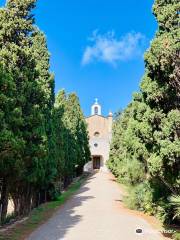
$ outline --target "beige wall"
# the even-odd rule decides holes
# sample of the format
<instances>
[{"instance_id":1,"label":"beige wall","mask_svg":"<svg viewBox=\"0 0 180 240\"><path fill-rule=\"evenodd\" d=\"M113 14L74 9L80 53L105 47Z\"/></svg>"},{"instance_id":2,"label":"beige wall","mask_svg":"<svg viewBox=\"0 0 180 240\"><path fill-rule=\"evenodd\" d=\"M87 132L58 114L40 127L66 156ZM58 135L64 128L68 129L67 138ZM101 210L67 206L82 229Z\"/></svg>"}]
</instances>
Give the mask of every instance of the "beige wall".
<instances>
[{"instance_id":1,"label":"beige wall","mask_svg":"<svg viewBox=\"0 0 180 240\"><path fill-rule=\"evenodd\" d=\"M91 116L87 118L86 119L88 126L89 137L91 138L93 137L95 132L100 132L100 137L106 137L111 133L112 129L112 117L108 117L106 118L102 116L96 115L92 115L94 116Z\"/></svg>"},{"instance_id":2,"label":"beige wall","mask_svg":"<svg viewBox=\"0 0 180 240\"><path fill-rule=\"evenodd\" d=\"M109 157L110 144L112 132L112 116L109 116L106 118L102 116L98 115L94 115L87 118L86 119L88 126L90 148L92 157L95 156L101 156L101 169L106 170L106 166L105 164ZM91 166L92 169L92 163L89 163L85 166L88 166L88 170ZM95 136L94 134L95 132L99 132L99 136ZM97 144L97 146L94 145Z\"/></svg>"}]
</instances>

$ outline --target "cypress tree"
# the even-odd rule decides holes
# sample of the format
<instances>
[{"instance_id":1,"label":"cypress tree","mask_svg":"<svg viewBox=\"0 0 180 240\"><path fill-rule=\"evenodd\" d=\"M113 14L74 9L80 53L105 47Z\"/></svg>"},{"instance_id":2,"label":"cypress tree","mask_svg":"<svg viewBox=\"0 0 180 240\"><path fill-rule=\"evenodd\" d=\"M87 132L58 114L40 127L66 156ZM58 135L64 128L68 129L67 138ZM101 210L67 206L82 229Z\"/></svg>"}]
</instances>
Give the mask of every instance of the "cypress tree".
<instances>
[{"instance_id":1,"label":"cypress tree","mask_svg":"<svg viewBox=\"0 0 180 240\"><path fill-rule=\"evenodd\" d=\"M114 173L118 176L121 181L134 185L134 191L135 197L131 196L135 207L143 209L151 213L157 212L163 221L172 219L172 208L167 203L170 195L180 195L180 133L180 78L178 65L180 44L179 42L180 32L178 25L179 11L180 6L179 1L174 1L156 0L153 9L159 25L158 30L149 50L145 53L145 64L146 68L144 76L141 83L141 92L135 95L132 102L122 115L116 122L114 126L114 134L111 149L110 159L108 164ZM139 175L141 169L141 177ZM140 199L138 203L136 199Z\"/></svg>"},{"instance_id":2,"label":"cypress tree","mask_svg":"<svg viewBox=\"0 0 180 240\"><path fill-rule=\"evenodd\" d=\"M8 196L10 184L13 184L13 177L19 169L18 162L20 160L19 156L23 149L24 143L19 132L20 131L16 131L16 127L20 125L22 120L21 115L16 107L16 101L15 97L16 90L16 86L10 74L5 71L3 67L0 67L0 130L0 188L0 222L4 221L6 215L8 202Z\"/></svg>"},{"instance_id":3,"label":"cypress tree","mask_svg":"<svg viewBox=\"0 0 180 240\"><path fill-rule=\"evenodd\" d=\"M52 189L52 184L55 178L57 173L55 157L55 136L57 129L53 125L53 111L55 98L54 91L54 78L53 74L49 72L50 64L50 55L47 48L47 44L45 35L39 30L36 28L32 35L32 54L33 58L36 63L36 70L38 73L38 79L37 81L42 91L42 95L41 97L42 101L40 102L41 106L41 110L44 116L45 124L45 131L46 133L43 138L45 140L43 141L46 151L46 156L43 163L45 171L45 176L41 185L42 190L41 191L40 202L46 201L47 195L49 190L48 189L50 186Z\"/></svg>"},{"instance_id":4,"label":"cypress tree","mask_svg":"<svg viewBox=\"0 0 180 240\"><path fill-rule=\"evenodd\" d=\"M49 55L45 35L34 25L35 21L32 11L35 8L36 0L8 0L5 7L0 9L0 116L1 126L0 139L0 209L1 223L5 219L7 211L8 198L12 197L15 207L15 216L27 215L31 209L41 203L51 198L55 198L56 194L63 186L67 186L73 178L82 172L83 165L89 160L90 156L87 133L87 129L77 96L74 94L67 95L63 90L57 96L55 106L54 85L54 77L49 70Z\"/></svg>"},{"instance_id":5,"label":"cypress tree","mask_svg":"<svg viewBox=\"0 0 180 240\"><path fill-rule=\"evenodd\" d=\"M72 180L72 178L82 173L83 167L86 162L90 160L90 153L88 140L87 127L85 121L79 102L79 100L75 93L67 95L63 89L57 94L55 106L56 114L58 123L61 127L61 130L59 126L59 131L57 131L57 139L59 139L60 147L58 145L57 149L62 149L63 153L59 155L59 159L65 159L60 161L63 162L63 172L64 186L66 187Z\"/></svg>"},{"instance_id":6,"label":"cypress tree","mask_svg":"<svg viewBox=\"0 0 180 240\"><path fill-rule=\"evenodd\" d=\"M13 132L23 143L21 147L23 149L18 152L18 156L13 159L13 167L11 171L17 174L11 175L12 180L9 183L13 182L13 186L9 186L9 191L15 203L15 211L17 215L23 215L29 212L31 208L32 197L36 191L37 192L40 187L44 183L48 167L47 166L47 153L49 149L49 145L47 133L50 134L50 128L47 122L48 118L51 118L50 113L48 116L48 111L51 112L54 100L53 91L53 79L48 72L49 64L48 55L46 47L45 40L41 34L38 35L37 31L34 26L34 18L31 12L35 6L36 0L27 0L23 1L17 0L9 0L4 8L1 9L0 16L0 25L1 29L0 36L0 62L5 70L11 75L14 86L15 84L14 101L14 108L20 120L13 125ZM42 45L40 49L37 43L37 42L41 40ZM41 59L37 57L38 53L42 57Z\"/></svg>"},{"instance_id":7,"label":"cypress tree","mask_svg":"<svg viewBox=\"0 0 180 240\"><path fill-rule=\"evenodd\" d=\"M55 146L56 152L55 150L55 155L57 170L57 178L59 181L61 190L64 186L64 181L66 173L65 164L66 160L67 162L68 154L68 143L67 139L68 139L67 133L67 129L65 128L63 120L65 112L66 100L66 94L64 90L60 90L62 91L59 91L56 97L54 109L54 127L56 131L55 132Z\"/></svg>"},{"instance_id":8,"label":"cypress tree","mask_svg":"<svg viewBox=\"0 0 180 240\"><path fill-rule=\"evenodd\" d=\"M10 185L16 179L20 176L24 169L23 156L26 147L26 141L23 135L23 128L25 124L24 114L23 112L26 108L26 97L23 95L26 93L30 95L31 87L34 87L30 83L29 79L33 79L34 71L29 71L32 69L33 63L30 56L28 56L27 51L31 44L27 36L32 31L33 17L29 15L29 12L34 6L35 1L7 1L6 7L0 9L0 26L1 30L0 35L0 63L5 71L6 72L11 75L13 85L15 89L13 96L14 103L12 111L17 115L18 121L16 121L10 127L12 130L13 135L17 141L17 145L22 142L21 151L18 152L16 157L12 158L12 154L8 157L9 161L12 161L11 166L11 175L9 171L10 179L5 179L8 184L6 193L8 194L10 190ZM5 212L1 216L2 220L6 214Z\"/></svg>"},{"instance_id":9,"label":"cypress tree","mask_svg":"<svg viewBox=\"0 0 180 240\"><path fill-rule=\"evenodd\" d=\"M149 147L150 155L147 161L148 163L148 167L152 176L161 179L163 185L165 184L170 191L177 194L179 190L180 168L180 143L179 139L180 135L179 133L180 125L180 77L178 69L179 53L180 45L179 40L180 34L180 30L178 26L179 10L180 5L178 1L170 1L156 0L153 9L156 17L159 24L159 28L155 38L151 44L151 48L145 54L146 72L141 84L141 89L143 96L143 100L147 106L151 109L151 114L148 119L154 141L150 149Z\"/></svg>"},{"instance_id":10,"label":"cypress tree","mask_svg":"<svg viewBox=\"0 0 180 240\"><path fill-rule=\"evenodd\" d=\"M84 166L86 162L90 160L90 155L88 139L87 128L86 123L84 118L83 113L80 106L79 100L76 94L74 93L73 93L69 95L68 102L67 102L69 107L70 108L68 108L71 119L70 128L72 135L76 136L75 137L76 143L76 159L73 161L75 161L76 169L76 174L81 174L83 170L83 166ZM72 144L71 147L72 149Z\"/></svg>"}]
</instances>

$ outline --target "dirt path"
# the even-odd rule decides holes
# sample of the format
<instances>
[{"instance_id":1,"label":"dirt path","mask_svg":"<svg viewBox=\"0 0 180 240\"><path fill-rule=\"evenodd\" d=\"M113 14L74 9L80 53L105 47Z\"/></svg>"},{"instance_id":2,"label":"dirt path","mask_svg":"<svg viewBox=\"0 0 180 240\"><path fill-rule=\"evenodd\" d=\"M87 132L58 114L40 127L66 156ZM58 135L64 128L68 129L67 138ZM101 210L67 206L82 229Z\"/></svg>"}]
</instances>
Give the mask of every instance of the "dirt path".
<instances>
[{"instance_id":1,"label":"dirt path","mask_svg":"<svg viewBox=\"0 0 180 240\"><path fill-rule=\"evenodd\" d=\"M134 215L117 206L117 204L121 205L122 193L117 183L113 182L110 174L101 173L97 173L89 178L85 185L63 206L60 209L49 221L34 232L27 240L137 240L141 239L146 240L158 240L163 239L157 230L153 229L147 221L140 216ZM141 228L144 232L138 235L135 231L137 228Z\"/></svg>"}]
</instances>

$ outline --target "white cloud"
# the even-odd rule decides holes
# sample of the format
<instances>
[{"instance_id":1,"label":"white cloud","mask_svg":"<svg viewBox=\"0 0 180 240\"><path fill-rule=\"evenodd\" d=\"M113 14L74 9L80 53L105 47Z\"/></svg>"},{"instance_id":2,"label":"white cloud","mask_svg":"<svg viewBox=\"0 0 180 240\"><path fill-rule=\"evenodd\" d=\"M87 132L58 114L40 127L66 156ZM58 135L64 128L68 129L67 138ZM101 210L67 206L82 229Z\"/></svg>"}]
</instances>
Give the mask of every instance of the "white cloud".
<instances>
[{"instance_id":1,"label":"white cloud","mask_svg":"<svg viewBox=\"0 0 180 240\"><path fill-rule=\"evenodd\" d=\"M82 58L82 65L86 65L92 62L99 61L107 63L114 65L121 61L125 61L136 57L143 54L142 53L144 47L145 37L140 33L131 32L126 34L127 35L123 36L119 39L115 38L115 33L112 31L102 35L101 35L97 30L93 32L92 37L88 40L92 43L90 45L86 47Z\"/></svg>"}]
</instances>

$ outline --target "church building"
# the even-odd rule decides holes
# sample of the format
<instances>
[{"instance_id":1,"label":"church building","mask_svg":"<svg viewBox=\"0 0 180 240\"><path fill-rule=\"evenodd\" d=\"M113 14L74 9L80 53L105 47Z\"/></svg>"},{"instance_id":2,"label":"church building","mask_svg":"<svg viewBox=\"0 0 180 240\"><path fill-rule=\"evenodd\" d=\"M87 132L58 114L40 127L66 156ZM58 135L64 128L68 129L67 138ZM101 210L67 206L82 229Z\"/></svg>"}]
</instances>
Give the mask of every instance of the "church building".
<instances>
[{"instance_id":1,"label":"church building","mask_svg":"<svg viewBox=\"0 0 180 240\"><path fill-rule=\"evenodd\" d=\"M97 98L91 108L91 116L87 117L86 120L88 127L89 137L89 141L91 153L91 162L87 163L84 168L84 171L92 171L98 169L103 171L107 171L106 162L107 161L109 157L110 145L112 135L112 131L113 113L112 115L111 111L107 117L102 116L101 107L100 103L99 105Z\"/></svg>"}]
</instances>

